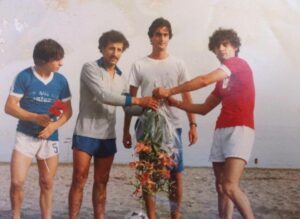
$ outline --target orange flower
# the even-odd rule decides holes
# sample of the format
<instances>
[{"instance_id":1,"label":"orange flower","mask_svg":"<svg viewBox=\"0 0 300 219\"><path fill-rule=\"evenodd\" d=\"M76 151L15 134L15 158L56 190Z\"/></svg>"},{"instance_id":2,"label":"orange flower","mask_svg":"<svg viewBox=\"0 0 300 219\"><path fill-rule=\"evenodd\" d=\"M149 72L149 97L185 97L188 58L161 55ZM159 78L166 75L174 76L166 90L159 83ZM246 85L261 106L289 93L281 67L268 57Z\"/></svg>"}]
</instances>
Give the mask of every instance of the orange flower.
<instances>
[{"instance_id":1,"label":"orange flower","mask_svg":"<svg viewBox=\"0 0 300 219\"><path fill-rule=\"evenodd\" d=\"M147 170L149 170L150 171L154 169L154 164L149 162L147 162L146 165Z\"/></svg>"},{"instance_id":2,"label":"orange flower","mask_svg":"<svg viewBox=\"0 0 300 219\"><path fill-rule=\"evenodd\" d=\"M165 153L160 153L159 158L162 165L166 167L170 167L175 165L175 164L174 160Z\"/></svg>"},{"instance_id":3,"label":"orange flower","mask_svg":"<svg viewBox=\"0 0 300 219\"><path fill-rule=\"evenodd\" d=\"M142 186L144 186L150 183L151 182L150 175L148 172L147 172L140 174L138 177L138 178Z\"/></svg>"},{"instance_id":4,"label":"orange flower","mask_svg":"<svg viewBox=\"0 0 300 219\"><path fill-rule=\"evenodd\" d=\"M144 152L145 153L150 153L152 150L150 145L147 145L142 142L139 142L135 147L135 152L138 153Z\"/></svg>"},{"instance_id":5,"label":"orange flower","mask_svg":"<svg viewBox=\"0 0 300 219\"><path fill-rule=\"evenodd\" d=\"M163 177L167 179L171 178L170 177L170 170L166 169L163 169L159 171L159 174Z\"/></svg>"}]
</instances>

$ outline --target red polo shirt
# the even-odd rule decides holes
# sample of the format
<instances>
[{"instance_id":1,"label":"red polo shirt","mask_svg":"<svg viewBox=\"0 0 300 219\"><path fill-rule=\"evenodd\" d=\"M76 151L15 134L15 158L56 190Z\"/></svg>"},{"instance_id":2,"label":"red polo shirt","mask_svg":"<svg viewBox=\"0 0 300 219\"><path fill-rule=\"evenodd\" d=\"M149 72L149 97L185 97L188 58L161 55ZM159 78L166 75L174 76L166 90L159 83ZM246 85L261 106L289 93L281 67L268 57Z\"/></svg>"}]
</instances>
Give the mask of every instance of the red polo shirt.
<instances>
[{"instance_id":1,"label":"red polo shirt","mask_svg":"<svg viewBox=\"0 0 300 219\"><path fill-rule=\"evenodd\" d=\"M212 94L222 99L222 105L221 112L217 120L216 124L216 128L221 128L237 126L247 126L254 129L254 113L255 95L255 91L252 71L250 67L246 61L238 57L234 57L227 60L223 61L222 65L224 65L229 69L231 73L229 78L217 82Z\"/></svg>"}]
</instances>

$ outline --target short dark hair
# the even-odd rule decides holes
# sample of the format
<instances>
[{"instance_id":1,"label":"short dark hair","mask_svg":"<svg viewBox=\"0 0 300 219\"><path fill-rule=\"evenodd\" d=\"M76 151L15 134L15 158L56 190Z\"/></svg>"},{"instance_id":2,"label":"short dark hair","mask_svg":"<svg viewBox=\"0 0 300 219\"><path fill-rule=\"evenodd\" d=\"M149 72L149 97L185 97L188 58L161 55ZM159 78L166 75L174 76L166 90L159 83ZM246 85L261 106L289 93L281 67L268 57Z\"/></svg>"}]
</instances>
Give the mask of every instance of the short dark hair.
<instances>
[{"instance_id":1,"label":"short dark hair","mask_svg":"<svg viewBox=\"0 0 300 219\"><path fill-rule=\"evenodd\" d=\"M101 36L98 41L99 43L98 47L101 53L102 51L102 49L106 47L109 43L122 43L123 45L123 51L125 51L128 47L129 49L129 43L125 36L120 32L115 30L109 30L111 31L104 32Z\"/></svg>"},{"instance_id":2,"label":"short dark hair","mask_svg":"<svg viewBox=\"0 0 300 219\"><path fill-rule=\"evenodd\" d=\"M55 40L49 39L44 39L40 41L35 45L33 53L33 58L35 65L42 65L48 63L49 61L58 60L62 59L64 56L64 50L62 46L57 42Z\"/></svg>"},{"instance_id":3,"label":"short dark hair","mask_svg":"<svg viewBox=\"0 0 300 219\"><path fill-rule=\"evenodd\" d=\"M210 38L209 36L209 42L208 46L210 51L214 52L214 49L220 46L221 43L225 41L229 41L231 45L237 48L235 56L236 55L238 55L240 46L241 46L241 41L237 34L235 30L231 29L224 29L220 28L216 30Z\"/></svg>"},{"instance_id":4,"label":"short dark hair","mask_svg":"<svg viewBox=\"0 0 300 219\"><path fill-rule=\"evenodd\" d=\"M167 27L169 32L169 38L171 39L173 35L172 30L171 23L167 20L162 17L155 19L152 23L149 28L148 33L149 38L152 38L157 28L162 27Z\"/></svg>"}]
</instances>

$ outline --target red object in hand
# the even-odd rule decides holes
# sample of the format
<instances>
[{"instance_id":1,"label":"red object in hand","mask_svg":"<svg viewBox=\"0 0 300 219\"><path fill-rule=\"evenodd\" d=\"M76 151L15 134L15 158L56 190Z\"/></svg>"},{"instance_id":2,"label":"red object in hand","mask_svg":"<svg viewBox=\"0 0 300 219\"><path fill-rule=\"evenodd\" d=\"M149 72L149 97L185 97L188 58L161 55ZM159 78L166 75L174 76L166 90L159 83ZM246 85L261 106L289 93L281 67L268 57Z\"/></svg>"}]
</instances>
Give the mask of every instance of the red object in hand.
<instances>
[{"instance_id":1,"label":"red object in hand","mask_svg":"<svg viewBox=\"0 0 300 219\"><path fill-rule=\"evenodd\" d=\"M60 100L56 100L49 109L49 113L54 116L60 116L66 109L66 107L64 103Z\"/></svg>"}]
</instances>

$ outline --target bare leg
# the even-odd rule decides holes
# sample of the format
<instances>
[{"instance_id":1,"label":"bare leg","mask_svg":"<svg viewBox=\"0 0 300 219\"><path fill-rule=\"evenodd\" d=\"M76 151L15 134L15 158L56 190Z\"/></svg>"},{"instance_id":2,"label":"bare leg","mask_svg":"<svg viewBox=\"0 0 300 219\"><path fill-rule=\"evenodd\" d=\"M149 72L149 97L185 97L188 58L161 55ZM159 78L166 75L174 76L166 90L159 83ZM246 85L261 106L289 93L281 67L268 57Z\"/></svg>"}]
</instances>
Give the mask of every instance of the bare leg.
<instances>
[{"instance_id":1,"label":"bare leg","mask_svg":"<svg viewBox=\"0 0 300 219\"><path fill-rule=\"evenodd\" d=\"M180 213L182 201L183 186L182 177L182 173L180 172L178 172L173 174L171 179L174 183L172 187L171 185L170 192L170 197L169 195L170 203L171 218L174 219L179 219L180 217Z\"/></svg>"},{"instance_id":2,"label":"bare leg","mask_svg":"<svg viewBox=\"0 0 300 219\"><path fill-rule=\"evenodd\" d=\"M213 163L213 167L214 173L216 179L215 183L216 189L218 196L218 207L219 217L222 219L231 219L233 215L233 203L226 194L225 195L222 188L223 176L225 162L221 162L219 163Z\"/></svg>"},{"instance_id":3,"label":"bare leg","mask_svg":"<svg viewBox=\"0 0 300 219\"><path fill-rule=\"evenodd\" d=\"M222 187L224 192L234 203L243 217L243 218L248 219L254 219L254 215L249 201L246 195L241 191L240 186L240 179L244 170L245 164L246 164L244 160L237 158L227 158L225 162Z\"/></svg>"},{"instance_id":4,"label":"bare leg","mask_svg":"<svg viewBox=\"0 0 300 219\"><path fill-rule=\"evenodd\" d=\"M40 192L40 198L41 218L44 219L51 219L52 210L52 206L53 192L54 177L56 173L58 164L58 156L56 155L44 160L37 160L38 167L39 171L39 182L41 191Z\"/></svg>"},{"instance_id":5,"label":"bare leg","mask_svg":"<svg viewBox=\"0 0 300 219\"><path fill-rule=\"evenodd\" d=\"M93 199L94 215L94 219L104 219L105 217L106 192L107 184L108 183L110 170L113 162L114 156L108 156L110 157L98 158L94 158L94 174L93 195Z\"/></svg>"},{"instance_id":6,"label":"bare leg","mask_svg":"<svg viewBox=\"0 0 300 219\"><path fill-rule=\"evenodd\" d=\"M82 201L83 196L83 192L86 181L88 177L90 163L91 161L91 156L88 154L79 150L75 149L73 149L73 171L72 182L69 194L69 217L70 219L74 219L78 218Z\"/></svg>"},{"instance_id":7,"label":"bare leg","mask_svg":"<svg viewBox=\"0 0 300 219\"><path fill-rule=\"evenodd\" d=\"M149 195L144 193L143 196L143 198L145 202L146 211L149 219L155 219L155 215L156 203L155 196Z\"/></svg>"},{"instance_id":8,"label":"bare leg","mask_svg":"<svg viewBox=\"0 0 300 219\"><path fill-rule=\"evenodd\" d=\"M29 168L32 161L32 158L29 157L16 150L13 150L10 167L11 169L11 176L10 195L11 203L12 215L12 219L19 219L20 217L22 204L24 195L23 188L26 177L28 173Z\"/></svg>"}]
</instances>

